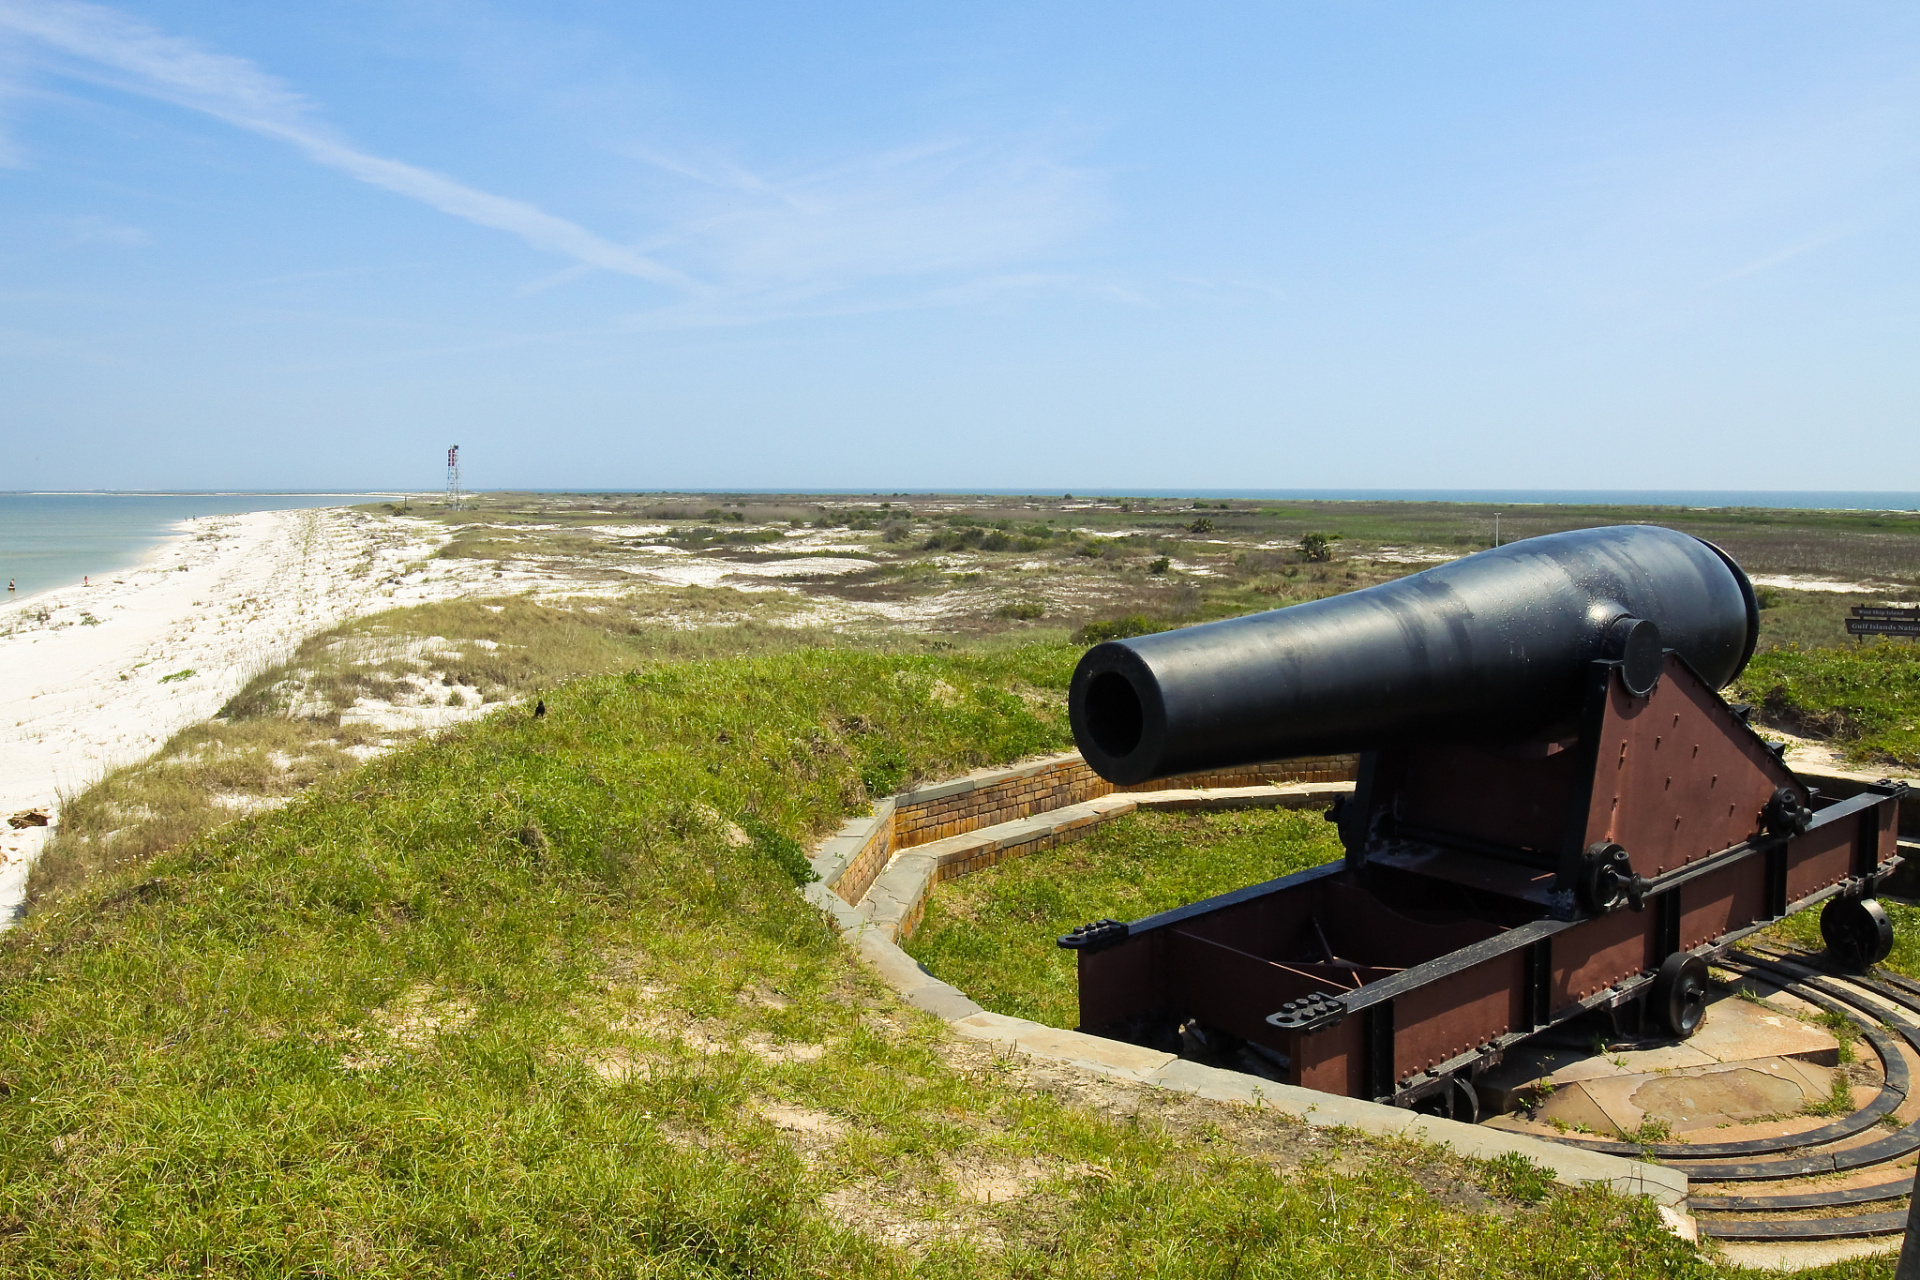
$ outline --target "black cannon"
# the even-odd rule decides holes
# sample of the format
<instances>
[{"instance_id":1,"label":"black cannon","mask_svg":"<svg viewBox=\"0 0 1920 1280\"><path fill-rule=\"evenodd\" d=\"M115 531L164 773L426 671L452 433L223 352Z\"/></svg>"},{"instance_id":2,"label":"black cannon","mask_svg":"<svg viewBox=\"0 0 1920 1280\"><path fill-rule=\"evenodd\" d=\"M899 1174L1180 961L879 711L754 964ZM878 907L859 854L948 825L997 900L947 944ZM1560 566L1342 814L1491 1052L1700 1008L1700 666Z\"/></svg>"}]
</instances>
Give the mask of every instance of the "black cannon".
<instances>
[{"instance_id":1,"label":"black cannon","mask_svg":"<svg viewBox=\"0 0 1920 1280\"><path fill-rule=\"evenodd\" d=\"M1891 926L1871 895L1898 863L1896 824L1902 787L1886 783L1840 801L1811 792L1718 693L1752 657L1760 620L1753 589L1736 562L1710 543L1656 526L1618 526L1532 538L1369 589L1243 618L1099 645L1082 657L1069 694L1074 735L1089 765L1117 784L1314 753L1360 752L1355 792L1336 808L1345 860L1129 924L1099 921L1060 940L1079 954L1082 1029L1255 1066L1289 1083L1462 1114L1477 1111L1471 1080L1521 1038L1596 1010L1690 1035L1703 1011L1708 956L1789 913L1822 901L1830 951L1857 967L1878 962L1892 945Z\"/></svg>"},{"instance_id":2,"label":"black cannon","mask_svg":"<svg viewBox=\"0 0 1920 1280\"><path fill-rule=\"evenodd\" d=\"M1080 661L1069 696L1074 734L1089 764L1114 783L1129 783L1217 766L1423 740L1520 738L1578 712L1588 664L1596 659L1624 658L1630 688L1643 693L1659 676L1663 648L1671 648L1716 690L1734 679L1752 654L1760 621L1754 591L1738 565L1708 542L1656 526L1618 526L1533 538L1361 591L1247 617L1096 646Z\"/></svg>"}]
</instances>

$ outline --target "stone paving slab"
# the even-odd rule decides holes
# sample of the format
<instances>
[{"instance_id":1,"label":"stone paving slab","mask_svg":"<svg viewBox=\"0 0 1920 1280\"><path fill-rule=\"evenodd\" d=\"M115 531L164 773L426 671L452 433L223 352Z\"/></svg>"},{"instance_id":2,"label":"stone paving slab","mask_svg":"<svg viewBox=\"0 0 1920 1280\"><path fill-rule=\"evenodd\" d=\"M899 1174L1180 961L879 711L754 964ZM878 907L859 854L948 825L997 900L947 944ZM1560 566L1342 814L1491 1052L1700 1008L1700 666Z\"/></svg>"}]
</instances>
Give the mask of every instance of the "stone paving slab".
<instances>
[{"instance_id":1,"label":"stone paving slab","mask_svg":"<svg viewBox=\"0 0 1920 1280\"><path fill-rule=\"evenodd\" d=\"M1589 1092L1582 1082L1557 1088L1539 1107L1538 1122L1556 1129L1562 1126L1575 1133L1587 1133L1611 1139L1621 1136L1618 1124ZM1519 1131L1527 1126L1514 1116L1502 1115L1489 1122Z\"/></svg>"},{"instance_id":2,"label":"stone paving slab","mask_svg":"<svg viewBox=\"0 0 1920 1280\"><path fill-rule=\"evenodd\" d=\"M1770 1057L1743 1062L1721 1063L1661 1073L1623 1075L1587 1080L1569 1088L1566 1093L1583 1092L1606 1116L1615 1135L1637 1131L1648 1117L1665 1121L1676 1135L1777 1115L1795 1115L1808 1103L1827 1099L1831 1077L1828 1068L1784 1058ZM1542 1117L1553 1117L1563 1096L1558 1090L1541 1109Z\"/></svg>"},{"instance_id":3,"label":"stone paving slab","mask_svg":"<svg viewBox=\"0 0 1920 1280\"><path fill-rule=\"evenodd\" d=\"M883 819L879 814L848 819L836 834L821 843L809 858L815 872L823 882L831 886L872 836L874 829Z\"/></svg>"},{"instance_id":4,"label":"stone paving slab","mask_svg":"<svg viewBox=\"0 0 1920 1280\"><path fill-rule=\"evenodd\" d=\"M1007 848L1094 824L1133 811L1137 806L1134 797L1115 795L1064 807L1031 817L1011 821L915 846L901 854L932 854L940 866L966 860L983 851Z\"/></svg>"},{"instance_id":5,"label":"stone paving slab","mask_svg":"<svg viewBox=\"0 0 1920 1280\"><path fill-rule=\"evenodd\" d=\"M1643 1050L1590 1054L1554 1071L1548 1078L1556 1085L1623 1076L1641 1076L1655 1072L1716 1065L1721 1059L1698 1050L1688 1042Z\"/></svg>"},{"instance_id":6,"label":"stone paving slab","mask_svg":"<svg viewBox=\"0 0 1920 1280\"><path fill-rule=\"evenodd\" d=\"M896 799L902 806L921 805L972 792L982 787L1036 776L1064 765L1072 764L1080 759L1079 752L1069 752L1016 766L980 769L957 779L901 793Z\"/></svg>"},{"instance_id":7,"label":"stone paving slab","mask_svg":"<svg viewBox=\"0 0 1920 1280\"><path fill-rule=\"evenodd\" d=\"M1840 1240L1772 1243L1720 1242L1718 1247L1734 1267L1757 1271L1790 1272L1832 1265L1844 1261L1897 1252L1901 1237L1897 1236Z\"/></svg>"},{"instance_id":8,"label":"stone paving slab","mask_svg":"<svg viewBox=\"0 0 1920 1280\"><path fill-rule=\"evenodd\" d=\"M1688 1048L1725 1062L1771 1057L1794 1058L1830 1066L1838 1064L1838 1042L1829 1031L1757 1002L1732 998L1712 1002L1711 1014L1685 1044Z\"/></svg>"},{"instance_id":9,"label":"stone paving slab","mask_svg":"<svg viewBox=\"0 0 1920 1280\"><path fill-rule=\"evenodd\" d=\"M1710 1001L1699 1031L1686 1041L1633 1050L1606 1050L1544 1038L1516 1051L1505 1063L1485 1073L1475 1084L1488 1108L1509 1111L1544 1078L1558 1091L1570 1086L1621 1077L1643 1078L1654 1073L1684 1071L1727 1063L1779 1058L1830 1066L1838 1064L1838 1043L1830 1032L1794 1016L1795 1011L1783 1003L1792 997L1757 1001L1722 995ZM1596 1124L1593 1110L1565 1095L1548 1111L1568 1124ZM1602 1109L1611 1112L1613 1108L1594 1094ZM1818 1097L1825 1098L1827 1085L1821 1083ZM1637 1116L1624 1127L1638 1127Z\"/></svg>"},{"instance_id":10,"label":"stone paving slab","mask_svg":"<svg viewBox=\"0 0 1920 1280\"><path fill-rule=\"evenodd\" d=\"M907 922L914 918L931 883L939 859L921 846L897 855L876 879L857 908L891 941L898 941Z\"/></svg>"},{"instance_id":11,"label":"stone paving slab","mask_svg":"<svg viewBox=\"0 0 1920 1280\"><path fill-rule=\"evenodd\" d=\"M933 976L889 939L862 912L850 906L819 882L802 887L802 896L827 913L855 949L906 1002L951 1021L982 1012L981 1007L956 988Z\"/></svg>"}]
</instances>

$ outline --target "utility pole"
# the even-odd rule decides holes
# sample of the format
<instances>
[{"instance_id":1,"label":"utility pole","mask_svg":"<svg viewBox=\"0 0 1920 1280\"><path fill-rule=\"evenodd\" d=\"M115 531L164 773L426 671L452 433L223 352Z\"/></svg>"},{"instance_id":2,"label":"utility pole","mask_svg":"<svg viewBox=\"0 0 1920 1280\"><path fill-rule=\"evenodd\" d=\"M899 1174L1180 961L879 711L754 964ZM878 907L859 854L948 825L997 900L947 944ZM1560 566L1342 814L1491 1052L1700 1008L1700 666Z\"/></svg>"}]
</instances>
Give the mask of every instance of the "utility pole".
<instances>
[{"instance_id":1,"label":"utility pole","mask_svg":"<svg viewBox=\"0 0 1920 1280\"><path fill-rule=\"evenodd\" d=\"M1495 512L1495 522L1493 546L1497 549L1501 544L1500 523L1501 513Z\"/></svg>"}]
</instances>

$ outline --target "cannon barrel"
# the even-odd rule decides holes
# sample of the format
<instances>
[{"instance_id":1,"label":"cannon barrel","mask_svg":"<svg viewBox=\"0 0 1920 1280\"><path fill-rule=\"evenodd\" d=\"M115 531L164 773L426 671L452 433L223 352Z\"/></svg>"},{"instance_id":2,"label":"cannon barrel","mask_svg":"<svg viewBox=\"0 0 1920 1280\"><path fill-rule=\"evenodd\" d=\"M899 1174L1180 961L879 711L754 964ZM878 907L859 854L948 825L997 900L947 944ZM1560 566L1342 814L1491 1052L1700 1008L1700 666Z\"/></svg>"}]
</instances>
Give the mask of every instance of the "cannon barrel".
<instances>
[{"instance_id":1,"label":"cannon barrel","mask_svg":"<svg viewBox=\"0 0 1920 1280\"><path fill-rule=\"evenodd\" d=\"M1082 656L1070 688L1072 730L1083 756L1102 777L1121 785L1210 768L1432 740L1518 740L1566 719L1579 710L1588 663L1622 657L1628 688L1641 694L1657 679L1663 650L1675 651L1714 688L1723 687L1743 670L1757 639L1758 607L1750 582L1730 556L1704 540L1656 526L1626 524L1530 538L1360 591L1230 620L1101 644Z\"/></svg>"}]
</instances>

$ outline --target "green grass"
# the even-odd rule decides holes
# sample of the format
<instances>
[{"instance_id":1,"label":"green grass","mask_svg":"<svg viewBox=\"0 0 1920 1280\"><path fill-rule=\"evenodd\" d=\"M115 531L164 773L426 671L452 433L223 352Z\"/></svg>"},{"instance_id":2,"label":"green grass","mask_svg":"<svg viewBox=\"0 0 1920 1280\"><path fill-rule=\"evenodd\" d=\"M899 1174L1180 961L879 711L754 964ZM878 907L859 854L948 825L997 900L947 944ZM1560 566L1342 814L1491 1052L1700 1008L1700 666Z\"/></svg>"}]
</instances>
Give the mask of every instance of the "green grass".
<instances>
[{"instance_id":1,"label":"green grass","mask_svg":"<svg viewBox=\"0 0 1920 1280\"><path fill-rule=\"evenodd\" d=\"M148 761L116 770L62 802L55 834L32 871L31 896L34 901L70 888L106 867L142 860L234 819L244 809L281 803L322 779L351 771L361 762L349 749L378 740L379 734L362 726L335 727L273 717L232 722L206 721L178 732Z\"/></svg>"},{"instance_id":2,"label":"green grass","mask_svg":"<svg viewBox=\"0 0 1920 1280\"><path fill-rule=\"evenodd\" d=\"M1251 810L1212 814L1141 812L1102 825L1089 838L1001 864L934 888L922 922L904 948L933 973L997 1012L1068 1029L1078 1025L1076 961L1054 941L1073 927L1100 918L1130 920L1337 859L1343 855L1334 827L1317 811Z\"/></svg>"},{"instance_id":3,"label":"green grass","mask_svg":"<svg viewBox=\"0 0 1920 1280\"><path fill-rule=\"evenodd\" d=\"M1790 645L1758 653L1738 682L1741 695L1759 707L1765 720L1794 732L1835 740L1854 761L1920 767L1920 645L1905 641L1885 641L1825 649L1805 649Z\"/></svg>"},{"instance_id":4,"label":"green grass","mask_svg":"<svg viewBox=\"0 0 1920 1280\"><path fill-rule=\"evenodd\" d=\"M1025 1089L982 1049L963 1057L937 1021L896 1004L794 891L781 844L830 828L879 788L1061 747L1067 734L1055 704L1019 693L1063 684L1074 650L1044 646L980 656L921 657L819 650L654 667L550 689L543 720L513 708L316 785L286 808L207 833L138 867L100 874L0 938L0 1272L8 1275L935 1276L1703 1276L1712 1269L1660 1228L1650 1204L1592 1189L1551 1191L1522 1169L1466 1165L1422 1148L1300 1133L1322 1159L1294 1170ZM1026 1170L1022 1194L983 1205L961 1194L967 1170ZM1455 1208L1437 1189L1464 1178L1496 1198L1497 1214Z\"/></svg>"},{"instance_id":5,"label":"green grass","mask_svg":"<svg viewBox=\"0 0 1920 1280\"><path fill-rule=\"evenodd\" d=\"M1805 1104L1801 1114L1833 1117L1849 1115L1855 1111L1855 1105L1851 1086L1847 1077L1837 1073L1830 1082L1829 1094L1826 1098Z\"/></svg>"},{"instance_id":6,"label":"green grass","mask_svg":"<svg viewBox=\"0 0 1920 1280\"><path fill-rule=\"evenodd\" d=\"M119 768L63 800L57 831L33 869L29 895L34 902L67 890L99 871L171 848L250 809L283 802L321 780L359 767L356 750L407 739L341 719L363 698L413 705L482 707L532 697L568 679L654 663L794 650L837 637L760 622L783 611L781 599L724 589L689 588L558 603L514 598L451 601L371 614L312 635L288 660L258 673L223 708L217 719L184 728L148 760Z\"/></svg>"},{"instance_id":7,"label":"green grass","mask_svg":"<svg viewBox=\"0 0 1920 1280\"><path fill-rule=\"evenodd\" d=\"M1845 621L1854 605L1883 603L1882 597L1825 592L1805 592L1768 588L1760 590L1762 601L1758 647L1761 651L1790 646L1806 649L1828 649L1854 646L1857 642L1845 632Z\"/></svg>"}]
</instances>

